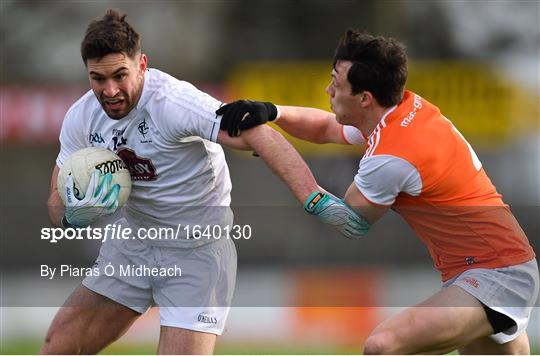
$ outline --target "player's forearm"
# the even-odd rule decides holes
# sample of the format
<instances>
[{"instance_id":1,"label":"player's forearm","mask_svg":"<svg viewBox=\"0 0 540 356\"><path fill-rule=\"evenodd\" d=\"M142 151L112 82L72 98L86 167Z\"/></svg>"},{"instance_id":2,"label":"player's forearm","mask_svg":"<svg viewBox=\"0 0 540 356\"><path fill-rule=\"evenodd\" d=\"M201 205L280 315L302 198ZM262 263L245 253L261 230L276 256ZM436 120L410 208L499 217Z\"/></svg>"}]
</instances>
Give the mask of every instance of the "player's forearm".
<instances>
[{"instance_id":1,"label":"player's forearm","mask_svg":"<svg viewBox=\"0 0 540 356\"><path fill-rule=\"evenodd\" d=\"M306 201L310 194L319 188L312 173L307 165L300 155L284 137L276 131L268 126L262 125L243 132L242 137L258 154L265 162L287 185L297 199L302 204Z\"/></svg>"},{"instance_id":2,"label":"player's forearm","mask_svg":"<svg viewBox=\"0 0 540 356\"><path fill-rule=\"evenodd\" d=\"M56 190L52 191L47 202L48 213L50 221L54 227L61 227L61 221L63 217L64 213L64 206L59 194Z\"/></svg>"},{"instance_id":3,"label":"player's forearm","mask_svg":"<svg viewBox=\"0 0 540 356\"><path fill-rule=\"evenodd\" d=\"M292 136L308 141L316 143L328 143L329 141L326 133L330 124L336 124L334 114L319 109L311 108L288 106L279 106L280 116L278 120L275 123Z\"/></svg>"},{"instance_id":4,"label":"player's forearm","mask_svg":"<svg viewBox=\"0 0 540 356\"><path fill-rule=\"evenodd\" d=\"M57 180L60 169L58 166L55 166L52 172L50 183L50 193L49 198L47 202L47 206L49 218L53 226L57 227L61 227L61 222L64 215L65 208L57 189Z\"/></svg>"}]
</instances>

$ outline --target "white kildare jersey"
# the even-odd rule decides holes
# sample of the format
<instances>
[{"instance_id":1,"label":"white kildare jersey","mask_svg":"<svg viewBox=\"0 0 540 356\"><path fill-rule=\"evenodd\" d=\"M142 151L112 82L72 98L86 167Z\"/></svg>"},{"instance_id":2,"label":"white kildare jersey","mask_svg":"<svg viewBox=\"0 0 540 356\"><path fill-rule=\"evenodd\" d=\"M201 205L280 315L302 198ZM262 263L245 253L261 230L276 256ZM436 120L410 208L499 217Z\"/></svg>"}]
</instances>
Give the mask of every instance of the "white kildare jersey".
<instances>
[{"instance_id":1,"label":"white kildare jersey","mask_svg":"<svg viewBox=\"0 0 540 356\"><path fill-rule=\"evenodd\" d=\"M109 118L91 90L74 104L66 114L60 135L61 149L56 162L59 168L70 154L86 147L105 147L117 153L129 167L133 184L131 194L123 212L130 221L143 228L171 227L179 232L174 240L146 240L153 244L172 246L199 245L207 241L199 240L186 240L183 226L228 225L232 223L232 212L229 207L231 183L223 149L216 143L221 119L214 114L222 103L188 83L155 69L149 69L145 74L143 91L138 103L126 117L116 120Z\"/></svg>"}]
</instances>

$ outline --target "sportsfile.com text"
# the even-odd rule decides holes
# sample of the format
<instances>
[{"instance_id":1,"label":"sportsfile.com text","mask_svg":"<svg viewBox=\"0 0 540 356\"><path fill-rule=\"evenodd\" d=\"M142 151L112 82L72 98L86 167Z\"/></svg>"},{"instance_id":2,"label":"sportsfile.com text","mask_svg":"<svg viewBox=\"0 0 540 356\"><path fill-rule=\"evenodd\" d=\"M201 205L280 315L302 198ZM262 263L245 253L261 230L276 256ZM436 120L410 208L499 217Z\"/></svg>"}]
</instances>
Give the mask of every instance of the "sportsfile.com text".
<instances>
[{"instance_id":1,"label":"sportsfile.com text","mask_svg":"<svg viewBox=\"0 0 540 356\"><path fill-rule=\"evenodd\" d=\"M115 224L108 224L103 227L69 228L65 229L61 228L41 228L41 240L47 240L51 243L56 243L61 240L102 240L102 242L109 240L129 240L133 239L148 240L166 240L191 239L195 240L208 239L218 240L224 238L238 240L242 239L249 240L252 236L252 229L250 225L228 225L224 226L218 225L186 225L178 224L176 228L170 227L160 227L140 228L134 229Z\"/></svg>"}]
</instances>

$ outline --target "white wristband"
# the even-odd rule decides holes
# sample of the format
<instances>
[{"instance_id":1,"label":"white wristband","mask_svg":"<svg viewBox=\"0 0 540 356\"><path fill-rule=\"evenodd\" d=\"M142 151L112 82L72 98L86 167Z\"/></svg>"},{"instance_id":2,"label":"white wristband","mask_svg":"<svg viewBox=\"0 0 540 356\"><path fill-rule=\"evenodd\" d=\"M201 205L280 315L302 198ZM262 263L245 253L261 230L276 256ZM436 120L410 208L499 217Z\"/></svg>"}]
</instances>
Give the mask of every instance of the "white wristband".
<instances>
[{"instance_id":1,"label":"white wristband","mask_svg":"<svg viewBox=\"0 0 540 356\"><path fill-rule=\"evenodd\" d=\"M276 118L271 122L275 122L274 123L278 121L281 116L281 112L279 107L280 106L276 105L275 106L277 110L277 113Z\"/></svg>"}]
</instances>

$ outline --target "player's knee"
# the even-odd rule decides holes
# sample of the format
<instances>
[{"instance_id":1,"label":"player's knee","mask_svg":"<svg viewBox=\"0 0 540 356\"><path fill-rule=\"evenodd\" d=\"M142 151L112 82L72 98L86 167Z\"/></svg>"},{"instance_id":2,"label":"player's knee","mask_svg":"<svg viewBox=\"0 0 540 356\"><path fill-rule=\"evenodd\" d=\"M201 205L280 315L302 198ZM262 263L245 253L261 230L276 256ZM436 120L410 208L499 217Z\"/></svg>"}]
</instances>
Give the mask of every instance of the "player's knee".
<instances>
[{"instance_id":1,"label":"player's knee","mask_svg":"<svg viewBox=\"0 0 540 356\"><path fill-rule=\"evenodd\" d=\"M39 354L81 354L80 348L72 347L75 346L71 343L67 343L62 340L58 333L48 332L43 343L39 352Z\"/></svg>"},{"instance_id":2,"label":"player's knee","mask_svg":"<svg viewBox=\"0 0 540 356\"><path fill-rule=\"evenodd\" d=\"M61 326L53 324L49 329L46 335L42 346L39 353L42 354L81 354L83 350L82 349L82 345L72 336L66 339L65 330L69 329L63 329Z\"/></svg>"},{"instance_id":3,"label":"player's knee","mask_svg":"<svg viewBox=\"0 0 540 356\"><path fill-rule=\"evenodd\" d=\"M399 348L397 347L395 338L391 332L381 332L370 335L364 344L364 348L363 353L367 355L371 355L390 354L395 353Z\"/></svg>"},{"instance_id":4,"label":"player's knee","mask_svg":"<svg viewBox=\"0 0 540 356\"><path fill-rule=\"evenodd\" d=\"M509 355L526 355L530 354L530 346L528 338L526 334L522 334L521 336L508 343L501 345L499 345L503 351L501 353Z\"/></svg>"}]
</instances>

